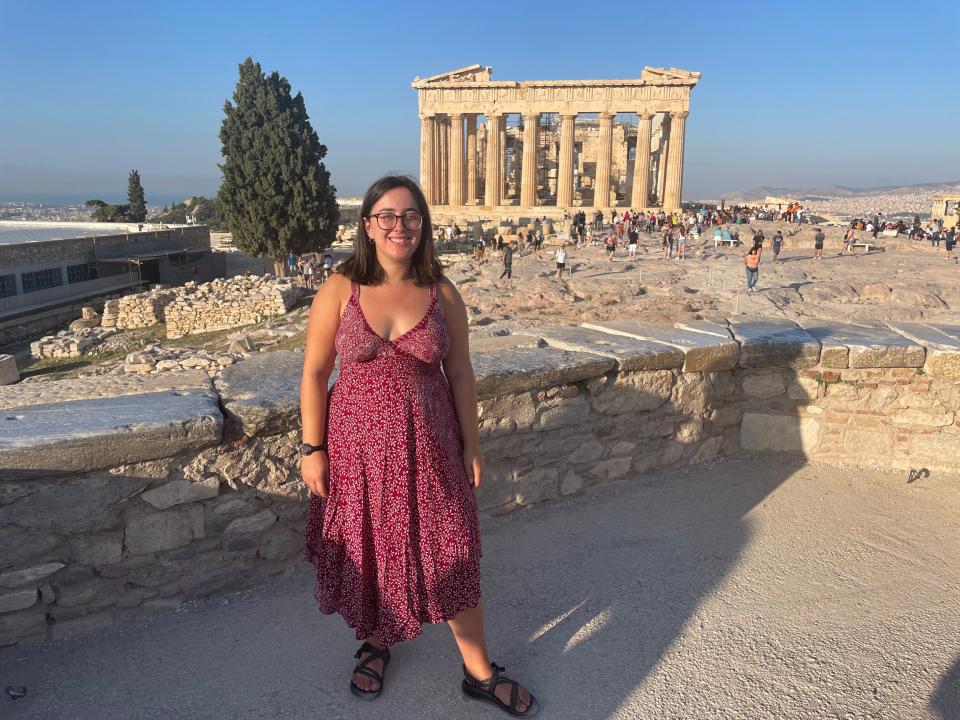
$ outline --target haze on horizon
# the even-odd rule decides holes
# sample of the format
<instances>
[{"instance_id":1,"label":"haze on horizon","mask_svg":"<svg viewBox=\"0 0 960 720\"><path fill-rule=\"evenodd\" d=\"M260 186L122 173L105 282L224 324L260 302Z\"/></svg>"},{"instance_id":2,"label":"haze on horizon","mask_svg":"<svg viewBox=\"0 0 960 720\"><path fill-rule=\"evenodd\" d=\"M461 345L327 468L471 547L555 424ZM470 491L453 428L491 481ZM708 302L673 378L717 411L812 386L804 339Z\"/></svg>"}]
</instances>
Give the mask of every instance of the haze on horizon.
<instances>
[{"instance_id":1,"label":"haze on horizon","mask_svg":"<svg viewBox=\"0 0 960 720\"><path fill-rule=\"evenodd\" d=\"M232 96L239 64L249 54L268 72L279 70L303 96L313 125L329 152L325 160L340 197L360 194L374 178L387 172L418 173L419 121L412 80L475 63L493 66L494 80L637 78L645 65L679 67L704 73L692 96L686 141L685 199L704 198L760 186L807 188L834 184L861 187L956 181L960 175L960 143L956 142L960 100L952 90L955 72L947 72L950 49L930 36L935 29L957 27L960 5L941 0L925 3L921 13L891 2L874 3L860 11L840 3L812 2L801 9L760 3L710 4L701 1L638 11L636 3L610 2L604 20L581 3L559 2L527 8L522 3L437 4L322 7L298 2L277 9L158 3L142 8L115 1L82 7L58 3L0 4L0 66L6 70L0 93L6 112L0 115L0 201L42 196L123 198L128 170L139 168L150 202L217 192L220 155L219 131L224 101Z\"/></svg>"}]
</instances>

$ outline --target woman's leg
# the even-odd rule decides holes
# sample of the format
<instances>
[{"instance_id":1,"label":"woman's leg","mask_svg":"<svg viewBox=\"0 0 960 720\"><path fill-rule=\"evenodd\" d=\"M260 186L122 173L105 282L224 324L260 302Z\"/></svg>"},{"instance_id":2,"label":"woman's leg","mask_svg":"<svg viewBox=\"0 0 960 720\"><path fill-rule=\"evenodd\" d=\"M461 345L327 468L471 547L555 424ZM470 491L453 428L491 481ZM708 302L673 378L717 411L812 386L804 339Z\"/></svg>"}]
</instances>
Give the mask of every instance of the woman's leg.
<instances>
[{"instance_id":1,"label":"woman's leg","mask_svg":"<svg viewBox=\"0 0 960 720\"><path fill-rule=\"evenodd\" d=\"M478 680L486 680L493 676L485 640L482 601L474 607L461 612L448 622L463 658L463 662L468 672ZM509 705L511 686L507 683L500 683L496 690L496 695L503 702ZM521 687L518 695L517 710L523 713L529 703L530 696L528 691Z\"/></svg>"}]
</instances>

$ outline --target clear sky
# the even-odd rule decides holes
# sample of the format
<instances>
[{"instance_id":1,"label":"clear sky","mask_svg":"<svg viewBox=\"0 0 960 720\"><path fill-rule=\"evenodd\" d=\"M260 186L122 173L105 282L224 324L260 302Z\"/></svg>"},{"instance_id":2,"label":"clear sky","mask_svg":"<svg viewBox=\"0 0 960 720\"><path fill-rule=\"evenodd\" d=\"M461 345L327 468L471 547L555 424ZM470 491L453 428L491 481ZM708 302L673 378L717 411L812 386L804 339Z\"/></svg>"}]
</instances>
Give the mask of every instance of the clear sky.
<instances>
[{"instance_id":1,"label":"clear sky","mask_svg":"<svg viewBox=\"0 0 960 720\"><path fill-rule=\"evenodd\" d=\"M411 80L476 63L490 65L499 80L638 78L644 65L678 67L704 73L693 93L686 140L685 200L764 185L807 187L832 183L865 186L960 180L960 57L956 52L960 1L779 3L759 2L496 2L391 3L337 2L61 2L0 0L0 200L43 194L123 198L129 169L140 170L149 201L216 192L223 104L233 93L239 63L249 54L268 72L277 70L302 92L314 127L329 150L326 161L340 196L360 194L372 179L388 171L418 173L419 123Z\"/></svg>"}]
</instances>

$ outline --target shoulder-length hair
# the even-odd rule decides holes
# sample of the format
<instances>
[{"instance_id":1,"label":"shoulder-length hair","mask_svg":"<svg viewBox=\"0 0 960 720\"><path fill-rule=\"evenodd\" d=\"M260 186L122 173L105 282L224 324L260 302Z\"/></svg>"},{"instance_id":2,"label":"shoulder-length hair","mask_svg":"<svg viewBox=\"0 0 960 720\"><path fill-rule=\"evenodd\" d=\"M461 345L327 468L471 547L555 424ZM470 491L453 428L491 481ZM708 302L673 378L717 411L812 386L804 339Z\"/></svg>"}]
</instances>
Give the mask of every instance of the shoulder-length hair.
<instances>
[{"instance_id":1,"label":"shoulder-length hair","mask_svg":"<svg viewBox=\"0 0 960 720\"><path fill-rule=\"evenodd\" d=\"M416 181L406 176L389 175L379 179L366 191L361 207L352 256L338 266L336 270L360 285L379 285L385 281L385 273L376 256L376 250L366 231L364 220L369 219L372 208L386 192L398 188L405 188L410 191L423 218L418 245L412 259L411 271L415 284L419 286L428 286L438 282L443 276L442 266L435 255L432 223L426 198Z\"/></svg>"}]
</instances>

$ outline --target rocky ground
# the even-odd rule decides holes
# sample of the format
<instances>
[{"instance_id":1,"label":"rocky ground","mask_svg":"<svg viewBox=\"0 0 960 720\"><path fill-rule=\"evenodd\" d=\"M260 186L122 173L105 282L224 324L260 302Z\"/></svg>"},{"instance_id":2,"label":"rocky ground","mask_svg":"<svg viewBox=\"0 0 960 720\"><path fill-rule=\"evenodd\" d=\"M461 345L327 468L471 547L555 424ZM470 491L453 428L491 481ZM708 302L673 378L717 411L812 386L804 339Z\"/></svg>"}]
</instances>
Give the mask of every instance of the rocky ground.
<instances>
[{"instance_id":1,"label":"rocky ground","mask_svg":"<svg viewBox=\"0 0 960 720\"><path fill-rule=\"evenodd\" d=\"M448 275L457 285L466 303L472 328L477 336L506 334L525 327L633 318L660 324L717 316L754 315L795 320L818 319L857 323L882 320L957 323L955 308L960 307L960 266L940 249L904 238L879 238L883 252L840 256L842 228L824 227L827 238L823 261L812 260L814 227L772 222L737 227L748 245L754 228L761 227L767 237L757 293L746 293L742 258L747 246L715 248L710 231L701 240L688 243L686 260L664 260L658 235L642 235L636 261L631 261L621 246L612 262L602 247L568 248L568 270L560 280L555 277L554 251L559 240L551 239L539 253L515 254L513 280L498 279L502 269L499 254L488 250L485 260L475 260L467 244L439 248ZM302 347L311 294L306 295L284 316L239 328L167 340L164 325L120 332L80 358L31 359L28 342L0 351L15 354L23 377L33 381L89 374L174 371L199 366L215 374L229 355L234 360L252 352ZM778 263L771 262L770 239L778 228L785 236L784 250ZM348 255L349 244L335 246L338 261Z\"/></svg>"},{"instance_id":2,"label":"rocky ground","mask_svg":"<svg viewBox=\"0 0 960 720\"><path fill-rule=\"evenodd\" d=\"M546 245L539 254L528 252L514 261L513 281L497 279L502 271L499 256L481 262L470 258L453 264L448 272L461 291L475 326L487 326L495 330L553 323L571 323L628 318L666 324L674 321L744 314L800 320L808 318L849 322L880 320L920 320L954 323L960 296L960 267L941 250L905 239L880 239L885 251L840 256L842 228L825 228L827 242L823 260L812 260L814 228L805 225L801 231L784 223L760 222L751 227L762 227L767 238L757 293L746 293L742 256L747 248L714 247L712 237L688 244L686 260L664 260L659 237L642 235L636 261L628 261L625 249L619 249L611 263L602 247L568 248L568 266L573 272L555 279L554 247ZM785 234L784 250L777 263L772 263L769 240L778 228ZM739 228L747 244L753 233L746 225Z\"/></svg>"}]
</instances>

